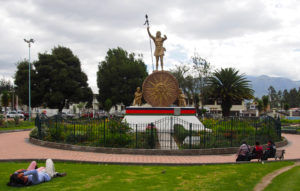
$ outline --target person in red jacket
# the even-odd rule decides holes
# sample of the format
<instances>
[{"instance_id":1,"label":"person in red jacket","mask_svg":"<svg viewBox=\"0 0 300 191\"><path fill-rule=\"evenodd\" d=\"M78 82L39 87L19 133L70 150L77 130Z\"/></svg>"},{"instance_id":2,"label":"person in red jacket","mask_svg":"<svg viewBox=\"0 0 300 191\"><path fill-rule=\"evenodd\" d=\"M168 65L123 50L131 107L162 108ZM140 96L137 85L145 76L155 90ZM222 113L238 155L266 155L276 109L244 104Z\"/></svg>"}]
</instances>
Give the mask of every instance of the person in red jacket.
<instances>
[{"instance_id":1,"label":"person in red jacket","mask_svg":"<svg viewBox=\"0 0 300 191\"><path fill-rule=\"evenodd\" d=\"M251 155L253 160L254 159L260 159L263 155L263 148L258 141L255 143L255 147L253 149Z\"/></svg>"}]
</instances>

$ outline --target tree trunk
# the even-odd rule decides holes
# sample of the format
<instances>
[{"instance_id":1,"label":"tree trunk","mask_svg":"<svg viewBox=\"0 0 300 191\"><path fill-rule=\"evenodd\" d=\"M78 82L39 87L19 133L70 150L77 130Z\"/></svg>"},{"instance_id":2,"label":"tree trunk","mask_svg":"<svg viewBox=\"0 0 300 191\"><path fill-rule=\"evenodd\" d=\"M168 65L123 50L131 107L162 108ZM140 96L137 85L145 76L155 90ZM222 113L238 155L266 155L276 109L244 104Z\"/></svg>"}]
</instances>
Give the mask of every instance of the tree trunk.
<instances>
[{"instance_id":1,"label":"tree trunk","mask_svg":"<svg viewBox=\"0 0 300 191\"><path fill-rule=\"evenodd\" d=\"M227 99L223 99L225 100L222 100L221 109L222 107L222 113L223 117L229 117L230 115L230 110L232 106L231 100Z\"/></svg>"},{"instance_id":2,"label":"tree trunk","mask_svg":"<svg viewBox=\"0 0 300 191\"><path fill-rule=\"evenodd\" d=\"M58 109L59 113L62 113L63 107L64 109L65 103L67 101L64 100L60 105Z\"/></svg>"}]
</instances>

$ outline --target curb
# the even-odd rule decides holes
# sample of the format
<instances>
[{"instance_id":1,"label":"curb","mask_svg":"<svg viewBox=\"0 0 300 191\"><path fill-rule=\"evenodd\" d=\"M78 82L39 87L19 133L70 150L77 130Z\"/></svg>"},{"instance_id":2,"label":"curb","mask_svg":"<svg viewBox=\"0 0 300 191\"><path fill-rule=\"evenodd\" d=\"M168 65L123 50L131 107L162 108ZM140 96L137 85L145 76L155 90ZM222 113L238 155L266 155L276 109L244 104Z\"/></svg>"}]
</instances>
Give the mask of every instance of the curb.
<instances>
[{"instance_id":1,"label":"curb","mask_svg":"<svg viewBox=\"0 0 300 191\"><path fill-rule=\"evenodd\" d=\"M169 150L147 149L136 149L120 148L98 147L83 146L68 144L60 143L45 141L29 137L29 142L35 145L37 145L51 148L67 150L75 151L92 152L100 153L115 154L122 154L145 155L157 155L180 156L188 156L211 155L215 155L234 154L238 151L239 147L222 148L200 149L173 150ZM283 141L277 142L275 143L277 148L287 145L288 143L287 139L284 138ZM263 145L264 149L267 145Z\"/></svg>"},{"instance_id":2,"label":"curb","mask_svg":"<svg viewBox=\"0 0 300 191\"><path fill-rule=\"evenodd\" d=\"M4 133L8 133L19 132L26 131L30 131L33 129L20 129L16 130L9 130L5 131L7 130L0 131L0 134Z\"/></svg>"},{"instance_id":3,"label":"curb","mask_svg":"<svg viewBox=\"0 0 300 191\"><path fill-rule=\"evenodd\" d=\"M130 165L147 166L196 166L215 165L224 165L229 164L234 165L234 164L238 165L243 164L262 163L255 161L251 162L247 161L241 162L233 162L213 163L154 163L134 162L111 162L91 161L77 160L73 160L59 159L53 158L51 159L55 162L66 162L75 163L82 164L80 163L86 164L90 164L109 165L125 165L132 166ZM21 162L40 161L44 161L48 158L41 158L37 159L0 159L0 163L3 162ZM299 162L300 158L296 159L278 160L267 161L264 161L264 163L273 163L286 161L291 162Z\"/></svg>"}]
</instances>

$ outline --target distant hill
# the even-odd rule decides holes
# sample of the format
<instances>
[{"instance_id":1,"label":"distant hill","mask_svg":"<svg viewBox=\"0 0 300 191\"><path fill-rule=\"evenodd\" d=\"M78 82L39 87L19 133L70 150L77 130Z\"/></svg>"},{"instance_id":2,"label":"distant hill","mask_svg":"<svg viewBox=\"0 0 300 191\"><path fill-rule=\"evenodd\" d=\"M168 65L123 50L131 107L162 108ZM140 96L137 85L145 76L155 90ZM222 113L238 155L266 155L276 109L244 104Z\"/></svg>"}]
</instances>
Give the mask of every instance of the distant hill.
<instances>
[{"instance_id":1,"label":"distant hill","mask_svg":"<svg viewBox=\"0 0 300 191\"><path fill-rule=\"evenodd\" d=\"M246 77L250 82L251 80L252 88L254 89L255 93L255 97L257 97L261 98L263 95L267 95L268 93L268 88L271 86L273 86L278 93L279 90L283 90L282 91L285 89L289 90L293 88L297 88L297 90L300 86L300 81L293 81L287 78L277 77L271 77L264 75L256 77L254 76L246 76Z\"/></svg>"}]
</instances>

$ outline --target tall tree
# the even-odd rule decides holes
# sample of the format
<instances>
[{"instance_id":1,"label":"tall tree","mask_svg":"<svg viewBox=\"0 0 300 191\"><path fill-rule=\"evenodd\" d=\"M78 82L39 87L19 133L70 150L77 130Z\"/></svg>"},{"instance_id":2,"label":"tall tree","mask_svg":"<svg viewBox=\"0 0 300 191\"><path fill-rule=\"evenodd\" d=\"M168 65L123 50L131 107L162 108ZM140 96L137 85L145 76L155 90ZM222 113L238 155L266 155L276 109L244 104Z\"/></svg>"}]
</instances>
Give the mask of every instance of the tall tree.
<instances>
[{"instance_id":1,"label":"tall tree","mask_svg":"<svg viewBox=\"0 0 300 191\"><path fill-rule=\"evenodd\" d=\"M40 53L38 56L38 61L33 63L34 67L31 72L32 74L32 101L36 101L36 103L32 102L33 107L42 104L50 108L57 108L61 112L63 108L71 103L77 103L81 101L92 101L93 94L91 88L88 87L86 74L82 71L80 61L77 56L75 56L69 48L59 46L54 48L53 47L51 54L45 53ZM15 84L17 85L18 95L26 97L28 86L28 79L24 76L28 76L28 63L24 62L24 63L19 64L15 77Z\"/></svg>"},{"instance_id":2,"label":"tall tree","mask_svg":"<svg viewBox=\"0 0 300 191\"><path fill-rule=\"evenodd\" d=\"M2 95L1 100L2 103L1 103L4 108L5 108L5 113L7 110L7 108L9 104L9 93L6 91L4 91Z\"/></svg>"},{"instance_id":3,"label":"tall tree","mask_svg":"<svg viewBox=\"0 0 300 191\"><path fill-rule=\"evenodd\" d=\"M207 90L205 89L207 89L208 79L211 74L212 67L210 63L205 59L200 57L196 52L192 58L194 71L196 72L196 78L199 83L195 83L199 85L197 87L196 85L196 92L198 92L197 90L199 90L201 94L201 99L200 99L202 107L202 111L203 109L204 103L207 96L206 94ZM196 109L198 109L197 107Z\"/></svg>"},{"instance_id":4,"label":"tall tree","mask_svg":"<svg viewBox=\"0 0 300 191\"><path fill-rule=\"evenodd\" d=\"M259 115L263 110L264 108L263 101L261 99L257 98L256 99L255 97L254 102L256 102L256 106L258 111L259 111Z\"/></svg>"},{"instance_id":5,"label":"tall tree","mask_svg":"<svg viewBox=\"0 0 300 191\"><path fill-rule=\"evenodd\" d=\"M252 99L253 97L253 92L254 92L250 87L249 81L247 80L243 74L241 75L240 76L239 71L233 68L227 68L223 69L223 67L221 70L217 70L213 73L211 77L208 78L208 82L210 90L210 95L216 99L220 99L222 101L221 105L222 111L223 116L226 117L230 115L230 110L232 106L235 101L241 101L245 99Z\"/></svg>"},{"instance_id":6,"label":"tall tree","mask_svg":"<svg viewBox=\"0 0 300 191\"><path fill-rule=\"evenodd\" d=\"M170 70L170 72L177 80L179 84L179 86L183 91L183 93L187 96L188 102L191 105L194 99L194 95L196 90L196 85L197 81L191 74L191 69L188 65L184 64L180 64L182 65L177 65L176 64L175 69ZM198 92L199 94L199 91Z\"/></svg>"},{"instance_id":7,"label":"tall tree","mask_svg":"<svg viewBox=\"0 0 300 191\"><path fill-rule=\"evenodd\" d=\"M261 97L263 98L262 99L264 112L266 112L269 104L270 103L269 98L269 96L265 95Z\"/></svg>"},{"instance_id":8,"label":"tall tree","mask_svg":"<svg viewBox=\"0 0 300 191\"><path fill-rule=\"evenodd\" d=\"M17 64L17 70L15 74L15 79L16 89L16 93L18 96L21 103L28 106L29 104L29 99L28 80L28 76L29 78L28 71L29 65L28 61L22 61ZM42 93L37 86L38 85L38 81L36 77L36 70L33 69L32 64L31 65L31 106L33 107L37 107L41 105L42 103L42 99L41 97Z\"/></svg>"},{"instance_id":9,"label":"tall tree","mask_svg":"<svg viewBox=\"0 0 300 191\"><path fill-rule=\"evenodd\" d=\"M109 49L105 58L105 60L100 63L98 67L97 78L97 83L99 90L99 103L100 101L103 105L107 99L111 100L112 106L121 103L127 106L131 104L134 98L134 93L137 87L141 87L144 80L147 76L147 71L146 66L142 60L141 57L136 59L134 53L129 54L123 49L119 47L115 49Z\"/></svg>"},{"instance_id":10,"label":"tall tree","mask_svg":"<svg viewBox=\"0 0 300 191\"><path fill-rule=\"evenodd\" d=\"M268 89L269 100L270 102L270 107L273 108L278 107L279 101L278 95L274 87L272 86L271 85Z\"/></svg>"},{"instance_id":11,"label":"tall tree","mask_svg":"<svg viewBox=\"0 0 300 191\"><path fill-rule=\"evenodd\" d=\"M179 86L183 91L184 94L190 93L189 90L188 85L186 85L190 82L186 82L189 80L187 79L186 79L188 75L190 76L189 74L190 68L189 66L185 64L180 64L182 65L177 65L176 64L175 69L170 70L170 72L177 80L179 84Z\"/></svg>"},{"instance_id":12,"label":"tall tree","mask_svg":"<svg viewBox=\"0 0 300 191\"><path fill-rule=\"evenodd\" d=\"M12 85L11 81L7 80L3 78L1 79L0 80L0 94L1 94L5 91L11 91L13 89L13 85Z\"/></svg>"},{"instance_id":13,"label":"tall tree","mask_svg":"<svg viewBox=\"0 0 300 191\"><path fill-rule=\"evenodd\" d=\"M277 96L279 101L279 105L282 110L283 107L283 102L284 104L283 97L283 93L280 89L277 93Z\"/></svg>"}]
</instances>

